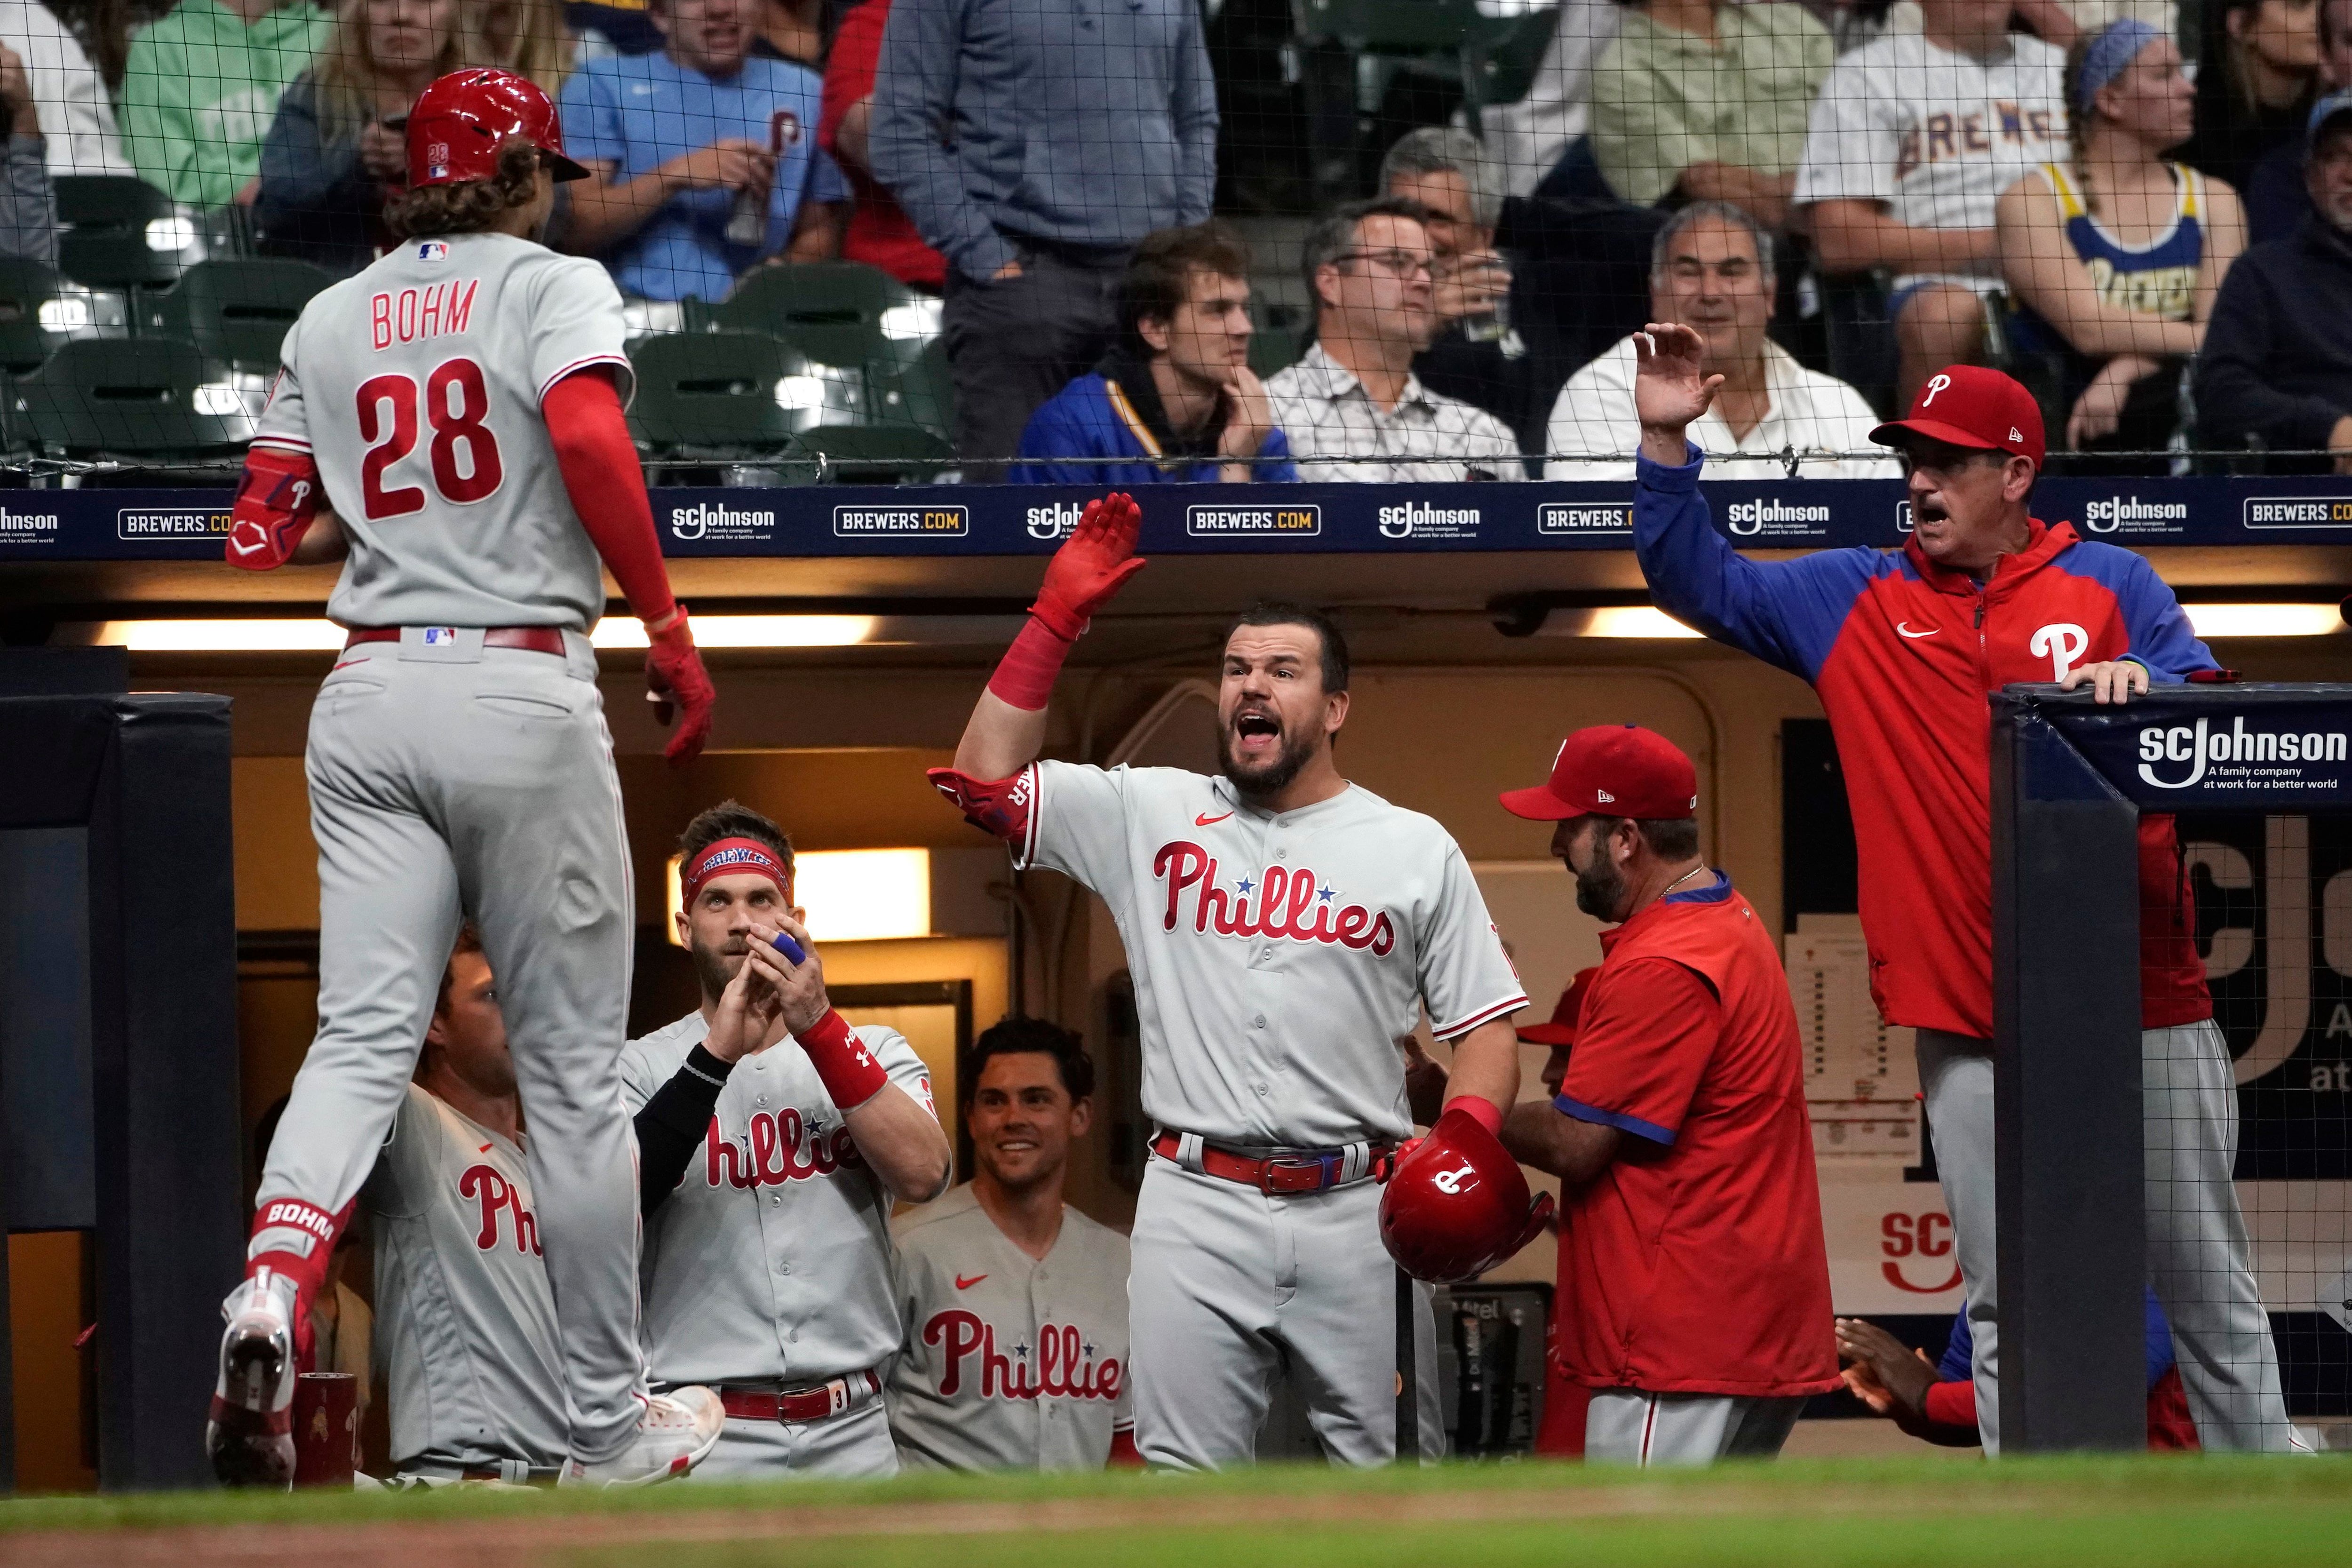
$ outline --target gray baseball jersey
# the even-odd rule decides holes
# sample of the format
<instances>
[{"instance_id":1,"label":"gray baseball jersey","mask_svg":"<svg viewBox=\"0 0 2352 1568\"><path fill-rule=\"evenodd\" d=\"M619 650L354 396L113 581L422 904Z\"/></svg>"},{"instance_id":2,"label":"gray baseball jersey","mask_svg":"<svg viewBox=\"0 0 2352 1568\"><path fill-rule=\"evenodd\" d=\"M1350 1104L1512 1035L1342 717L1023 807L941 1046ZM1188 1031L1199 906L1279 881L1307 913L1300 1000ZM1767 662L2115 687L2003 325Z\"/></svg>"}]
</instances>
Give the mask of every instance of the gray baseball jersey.
<instances>
[{"instance_id":1,"label":"gray baseball jersey","mask_svg":"<svg viewBox=\"0 0 2352 1568\"><path fill-rule=\"evenodd\" d=\"M901 1323L890 1278L889 1197L862 1156L805 1053L788 1037L737 1063L718 1100L702 1153L646 1225L641 1268L646 1339L650 1373L657 1383L752 1383L775 1380L795 1386L882 1365L901 1342ZM644 1107L709 1034L699 1011L627 1045L621 1060L625 1099L632 1112ZM869 1026L855 1032L896 1084L935 1115L927 1067L901 1035Z\"/></svg>"},{"instance_id":2,"label":"gray baseball jersey","mask_svg":"<svg viewBox=\"0 0 2352 1568\"><path fill-rule=\"evenodd\" d=\"M1045 1259L1034 1259L996 1228L968 1183L896 1222L898 1291L908 1333L887 1387L889 1423L902 1462L910 1467L969 1469L1103 1468L1117 1430L1132 1426L1128 1379L1129 1253L1127 1238L1066 1205L1060 1234Z\"/></svg>"},{"instance_id":3,"label":"gray baseball jersey","mask_svg":"<svg viewBox=\"0 0 2352 1568\"><path fill-rule=\"evenodd\" d=\"M373 1219L377 1354L389 1383L392 1453L396 1461L472 1467L508 1458L551 1468L566 1457L567 1424L560 1341L524 1153L517 1144L463 1116L424 1089L412 1083L361 1201Z\"/></svg>"},{"instance_id":4,"label":"gray baseball jersey","mask_svg":"<svg viewBox=\"0 0 2352 1568\"><path fill-rule=\"evenodd\" d=\"M410 241L310 301L283 342L281 371L254 442L310 454L352 549L328 609L344 626L560 626L586 630L604 611L602 567L568 498L540 405L548 388L565 374L591 364L612 364L628 378L621 297L602 266L509 236L483 234Z\"/></svg>"},{"instance_id":5,"label":"gray baseball jersey","mask_svg":"<svg viewBox=\"0 0 2352 1568\"><path fill-rule=\"evenodd\" d=\"M1142 1107L1157 1124L1223 1143L1322 1148L1411 1135L1399 1041L1413 1032L1423 999L1437 1037L1451 1039L1527 1002L1460 848L1433 818L1394 806L1360 786L1287 814L1269 814L1241 801L1228 780L1174 769L1100 768L1046 761L1030 768L1034 805L1015 863L1063 870L1103 897L1118 924L1132 975L1142 1037Z\"/></svg>"}]
</instances>

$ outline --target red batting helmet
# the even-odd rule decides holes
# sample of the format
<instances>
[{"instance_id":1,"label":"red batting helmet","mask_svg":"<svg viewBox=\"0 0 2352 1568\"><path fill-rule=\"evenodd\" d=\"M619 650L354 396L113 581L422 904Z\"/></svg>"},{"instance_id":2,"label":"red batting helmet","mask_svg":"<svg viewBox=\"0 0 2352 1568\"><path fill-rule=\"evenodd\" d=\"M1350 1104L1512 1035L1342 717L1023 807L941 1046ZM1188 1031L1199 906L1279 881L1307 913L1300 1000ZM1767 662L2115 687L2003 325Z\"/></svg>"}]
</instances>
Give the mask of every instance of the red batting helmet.
<instances>
[{"instance_id":1,"label":"red batting helmet","mask_svg":"<svg viewBox=\"0 0 2352 1568\"><path fill-rule=\"evenodd\" d=\"M1519 1167L1496 1139L1465 1110L1445 1111L1430 1132L1409 1150L1387 1181L1380 1209L1381 1236L1394 1261L1409 1275L1433 1283L1451 1283L1471 1279L1508 1258L1532 1239L1554 1213L1549 1193L1530 1200L1530 1190Z\"/></svg>"},{"instance_id":2,"label":"red batting helmet","mask_svg":"<svg viewBox=\"0 0 2352 1568\"><path fill-rule=\"evenodd\" d=\"M406 123L407 182L415 188L495 178L499 148L510 138L520 138L539 150L549 170L559 182L586 177L587 171L565 155L557 110L545 92L529 79L500 69L480 68L451 72L434 80L414 103Z\"/></svg>"}]
</instances>

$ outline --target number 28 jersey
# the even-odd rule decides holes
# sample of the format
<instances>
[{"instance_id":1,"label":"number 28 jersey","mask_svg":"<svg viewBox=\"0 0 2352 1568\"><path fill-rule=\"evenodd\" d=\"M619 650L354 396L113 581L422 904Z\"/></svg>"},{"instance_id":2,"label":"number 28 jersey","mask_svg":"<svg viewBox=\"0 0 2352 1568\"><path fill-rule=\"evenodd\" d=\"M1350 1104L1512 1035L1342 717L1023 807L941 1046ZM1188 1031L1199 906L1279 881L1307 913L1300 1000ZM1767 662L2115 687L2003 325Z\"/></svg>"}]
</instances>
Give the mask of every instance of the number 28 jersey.
<instances>
[{"instance_id":1,"label":"number 28 jersey","mask_svg":"<svg viewBox=\"0 0 2352 1568\"><path fill-rule=\"evenodd\" d=\"M540 405L548 389L570 372L605 363L621 371L625 401L631 386L620 295L600 265L506 235L479 234L407 241L358 275L320 292L306 307L283 342L281 372L253 443L311 455L352 549L328 611L342 626L550 626L585 631L604 611L601 563L569 500Z\"/></svg>"}]
</instances>

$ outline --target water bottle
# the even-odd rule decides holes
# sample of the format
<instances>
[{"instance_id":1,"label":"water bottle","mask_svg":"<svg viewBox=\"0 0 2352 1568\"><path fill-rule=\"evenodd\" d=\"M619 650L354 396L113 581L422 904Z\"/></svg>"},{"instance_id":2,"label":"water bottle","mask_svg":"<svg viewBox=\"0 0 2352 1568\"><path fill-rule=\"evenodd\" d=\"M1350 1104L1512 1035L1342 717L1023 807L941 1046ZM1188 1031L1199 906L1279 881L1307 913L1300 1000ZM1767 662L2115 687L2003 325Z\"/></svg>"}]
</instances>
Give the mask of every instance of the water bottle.
<instances>
[{"instance_id":1,"label":"water bottle","mask_svg":"<svg viewBox=\"0 0 2352 1568\"><path fill-rule=\"evenodd\" d=\"M737 192L730 216L724 232L726 241L738 246L756 247L762 244L766 233L768 203L766 191L747 189Z\"/></svg>"}]
</instances>

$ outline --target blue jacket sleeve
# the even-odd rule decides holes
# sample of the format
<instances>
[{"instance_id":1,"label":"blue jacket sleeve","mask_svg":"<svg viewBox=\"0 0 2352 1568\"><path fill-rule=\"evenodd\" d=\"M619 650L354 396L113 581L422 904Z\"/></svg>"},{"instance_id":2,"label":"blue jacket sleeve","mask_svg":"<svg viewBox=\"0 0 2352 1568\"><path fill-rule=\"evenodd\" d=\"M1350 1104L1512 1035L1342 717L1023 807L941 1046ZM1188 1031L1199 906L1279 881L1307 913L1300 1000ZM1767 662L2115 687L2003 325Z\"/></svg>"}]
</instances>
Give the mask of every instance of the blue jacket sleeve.
<instances>
[{"instance_id":1,"label":"blue jacket sleeve","mask_svg":"<svg viewBox=\"0 0 2352 1568\"><path fill-rule=\"evenodd\" d=\"M1270 429L1259 450L1259 459L1252 468L1252 479L1255 482L1298 483L1298 477L1286 434L1278 425Z\"/></svg>"},{"instance_id":2,"label":"blue jacket sleeve","mask_svg":"<svg viewBox=\"0 0 2352 1568\"><path fill-rule=\"evenodd\" d=\"M1973 1375L1972 1352L1972 1334L1964 1307L1955 1317L1949 1331L1947 1345L1937 1365L1938 1375L1947 1382L1969 1381Z\"/></svg>"},{"instance_id":3,"label":"blue jacket sleeve","mask_svg":"<svg viewBox=\"0 0 2352 1568\"><path fill-rule=\"evenodd\" d=\"M1637 557L1656 605L1709 636L1811 681L1816 677L1855 599L1878 565L1878 552L1862 548L1825 551L1787 563L1756 563L1740 556L1712 525L1710 508L1696 488L1703 459L1694 445L1687 464L1673 468L1638 456L1633 521Z\"/></svg>"},{"instance_id":4,"label":"blue jacket sleeve","mask_svg":"<svg viewBox=\"0 0 2352 1568\"><path fill-rule=\"evenodd\" d=\"M2218 668L2218 662L2197 636L2176 596L2144 557L2134 555L2117 597L2131 638L2127 657L2147 668L2152 683L2179 683L2191 672Z\"/></svg>"},{"instance_id":5,"label":"blue jacket sleeve","mask_svg":"<svg viewBox=\"0 0 2352 1568\"><path fill-rule=\"evenodd\" d=\"M1126 461L1124 455L1106 450L1066 395L1059 395L1040 407L1024 426L1017 451L1020 461L1007 472L1012 483L1099 486L1108 482L1108 465L1104 462L1056 462L1055 458L1104 458Z\"/></svg>"}]
</instances>

